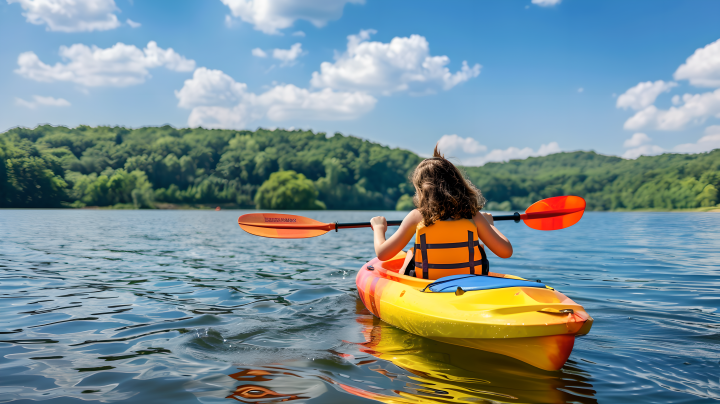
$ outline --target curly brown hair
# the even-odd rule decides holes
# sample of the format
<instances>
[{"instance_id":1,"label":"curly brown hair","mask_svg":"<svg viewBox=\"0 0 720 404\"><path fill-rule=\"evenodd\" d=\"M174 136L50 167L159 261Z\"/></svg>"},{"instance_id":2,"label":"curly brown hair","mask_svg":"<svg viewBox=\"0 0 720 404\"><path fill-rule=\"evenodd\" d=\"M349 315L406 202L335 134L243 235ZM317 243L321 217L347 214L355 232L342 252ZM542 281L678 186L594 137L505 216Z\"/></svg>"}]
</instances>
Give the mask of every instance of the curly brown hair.
<instances>
[{"instance_id":1,"label":"curly brown hair","mask_svg":"<svg viewBox=\"0 0 720 404\"><path fill-rule=\"evenodd\" d=\"M436 144L433 154L433 157L422 161L415 169L411 177L412 182L416 189L416 193L413 199L414 204L422 215L425 226L429 226L440 220L473 218L484 205L486 201L481 192L468 180L464 177L460 170L456 167L440 153Z\"/></svg>"}]
</instances>

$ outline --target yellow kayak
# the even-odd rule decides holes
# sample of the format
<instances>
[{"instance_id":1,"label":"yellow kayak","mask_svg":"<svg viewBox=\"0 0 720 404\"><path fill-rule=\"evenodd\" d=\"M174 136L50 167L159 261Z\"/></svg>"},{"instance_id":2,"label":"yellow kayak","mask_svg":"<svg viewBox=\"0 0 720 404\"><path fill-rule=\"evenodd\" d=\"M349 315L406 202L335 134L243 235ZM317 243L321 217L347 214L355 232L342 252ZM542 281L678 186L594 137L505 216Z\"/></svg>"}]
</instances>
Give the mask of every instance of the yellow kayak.
<instances>
[{"instance_id":1,"label":"yellow kayak","mask_svg":"<svg viewBox=\"0 0 720 404\"><path fill-rule=\"evenodd\" d=\"M528 281L516 276L499 274L491 272L489 276L456 276L451 279L427 280L398 274L405 258L405 253L401 252L390 260L382 261L375 258L362 267L356 278L358 292L366 308L376 316L389 324L416 335L447 343L506 355L545 370L558 370L565 364L572 350L576 336L587 334L592 326L593 319L582 307L561 293L546 285Z\"/></svg>"}]
</instances>

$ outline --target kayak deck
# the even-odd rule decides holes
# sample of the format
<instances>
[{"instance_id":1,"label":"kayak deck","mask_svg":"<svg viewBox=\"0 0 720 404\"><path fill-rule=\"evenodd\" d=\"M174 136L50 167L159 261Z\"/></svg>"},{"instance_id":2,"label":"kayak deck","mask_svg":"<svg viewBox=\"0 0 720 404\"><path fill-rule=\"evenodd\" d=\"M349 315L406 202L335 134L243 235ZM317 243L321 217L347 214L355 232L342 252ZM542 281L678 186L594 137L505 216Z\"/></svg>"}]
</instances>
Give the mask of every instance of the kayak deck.
<instances>
[{"instance_id":1,"label":"kayak deck","mask_svg":"<svg viewBox=\"0 0 720 404\"><path fill-rule=\"evenodd\" d=\"M546 370L556 370L562 367L571 353L576 336L587 334L591 328L593 320L582 307L561 293L549 287L545 288L518 286L467 291L463 294L431 292L423 289L435 281L400 275L398 271L404 262L406 253L402 252L389 261L380 261L376 258L367 263L358 273L356 282L361 299L368 310L386 322L411 333L443 342L507 355ZM491 272L491 277L523 280L519 277Z\"/></svg>"}]
</instances>

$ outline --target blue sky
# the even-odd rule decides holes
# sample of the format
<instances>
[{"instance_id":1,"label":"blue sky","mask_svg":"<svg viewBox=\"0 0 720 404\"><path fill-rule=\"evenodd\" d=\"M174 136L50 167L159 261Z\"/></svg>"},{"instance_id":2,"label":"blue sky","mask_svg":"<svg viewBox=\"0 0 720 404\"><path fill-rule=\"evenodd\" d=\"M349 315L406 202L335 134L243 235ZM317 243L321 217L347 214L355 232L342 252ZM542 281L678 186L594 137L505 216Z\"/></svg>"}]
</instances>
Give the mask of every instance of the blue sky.
<instances>
[{"instance_id":1,"label":"blue sky","mask_svg":"<svg viewBox=\"0 0 720 404\"><path fill-rule=\"evenodd\" d=\"M589 150L631 158L665 152L702 152L720 146L720 2L568 0L458 1L453 2L354 0L214 0L200 1L94 0L7 0L0 5L0 129L49 123L57 125L194 126L247 129L280 127L349 134L428 155L438 140L445 151L467 165L573 150Z\"/></svg>"}]
</instances>

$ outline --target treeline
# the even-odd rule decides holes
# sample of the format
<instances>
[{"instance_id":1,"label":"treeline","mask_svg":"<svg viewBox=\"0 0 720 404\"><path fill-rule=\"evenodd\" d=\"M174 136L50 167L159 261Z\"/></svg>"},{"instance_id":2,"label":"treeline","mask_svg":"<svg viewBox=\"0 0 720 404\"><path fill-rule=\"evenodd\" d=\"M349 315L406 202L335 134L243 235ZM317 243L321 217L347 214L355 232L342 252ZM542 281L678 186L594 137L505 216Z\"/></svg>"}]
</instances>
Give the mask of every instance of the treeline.
<instances>
[{"instance_id":1,"label":"treeline","mask_svg":"<svg viewBox=\"0 0 720 404\"><path fill-rule=\"evenodd\" d=\"M170 126L129 129L121 127L57 127L46 125L34 129L16 128L0 134L0 207L69 207L104 206L146 208L161 207L165 204L188 205L222 205L233 207L279 209L298 208L359 209L394 209L400 196L412 192L406 177L421 159L411 152L386 147L354 137L337 134L333 136L307 131L264 130L250 131L193 129L176 129Z\"/></svg>"},{"instance_id":2,"label":"treeline","mask_svg":"<svg viewBox=\"0 0 720 404\"><path fill-rule=\"evenodd\" d=\"M176 129L170 126L129 129L121 127L63 127L41 126L34 129L16 128L0 134L0 207L22 207L29 208L107 206L119 208L152 208L179 205L198 205L271 209L411 209L413 189L407 177L422 158L408 151L390 148L354 137L305 131L267 130L248 131L193 129ZM487 210L522 210L536 200L553 196L571 194L585 197L591 210L656 209L662 210L716 206L720 201L720 150L694 155L672 154L628 160L589 152L560 153L549 156L464 168L468 176L482 191L488 201Z\"/></svg>"},{"instance_id":3,"label":"treeline","mask_svg":"<svg viewBox=\"0 0 720 404\"><path fill-rule=\"evenodd\" d=\"M665 154L658 156L644 156L634 160L626 160L618 157L601 155L591 152L578 152L562 153L501 163L490 163L480 167L465 167L467 175L482 191L490 202L487 209L508 210L523 209L539 199L560 195L577 195L586 198L589 210L618 210L651 209L666 210L695 208L716 206L720 201L718 194L720 187L720 148L709 153L693 154Z\"/></svg>"}]
</instances>

